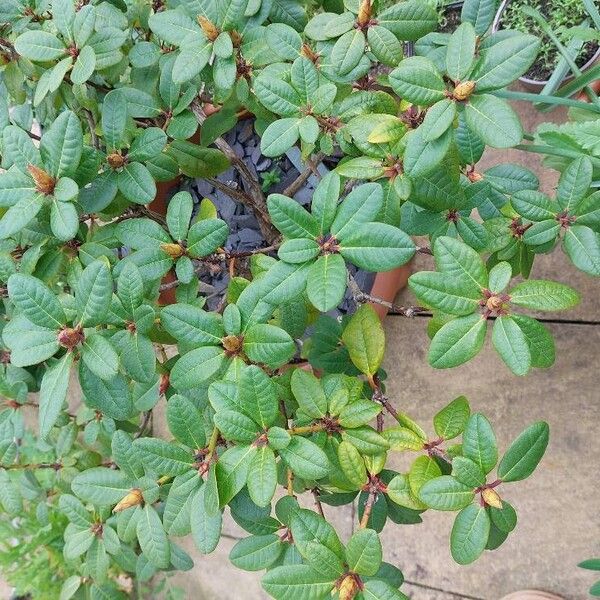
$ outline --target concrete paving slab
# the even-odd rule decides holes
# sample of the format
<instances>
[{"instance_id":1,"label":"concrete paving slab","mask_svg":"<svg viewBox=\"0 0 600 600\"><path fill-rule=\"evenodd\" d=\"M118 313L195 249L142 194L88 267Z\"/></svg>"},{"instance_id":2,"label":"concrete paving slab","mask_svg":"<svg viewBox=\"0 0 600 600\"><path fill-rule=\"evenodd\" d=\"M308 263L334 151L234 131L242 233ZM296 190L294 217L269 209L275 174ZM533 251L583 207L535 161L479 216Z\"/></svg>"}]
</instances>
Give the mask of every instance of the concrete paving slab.
<instances>
[{"instance_id":1,"label":"concrete paving slab","mask_svg":"<svg viewBox=\"0 0 600 600\"><path fill-rule=\"evenodd\" d=\"M557 341L557 361L552 369L534 371L524 379L513 376L493 355L489 347L468 364L449 371L435 370L426 364L428 341L422 320L397 317L386 320L387 346L386 365L395 375L388 383L389 396L394 405L423 423L430 424L433 415L446 403L462 393L468 397L474 411L484 412L493 422L501 451L526 426L537 419L550 422L551 441L546 455L537 472L527 481L506 485L501 492L516 507L519 517L517 529L499 550L485 553L474 565L462 567L453 563L449 551L449 536L453 515L433 512L424 514L424 523L416 526L386 528L383 536L386 559L402 568L407 580L461 595L493 600L515 590L534 587L559 593L570 599L585 599L589 581L587 574L576 567L577 562L598 552L600 541L597 494L600 476L594 465L600 450L600 441L596 433L599 418L598 387L597 357L600 350L600 327L564 324L549 326ZM423 600L429 597L415 588L413 600Z\"/></svg>"}]
</instances>

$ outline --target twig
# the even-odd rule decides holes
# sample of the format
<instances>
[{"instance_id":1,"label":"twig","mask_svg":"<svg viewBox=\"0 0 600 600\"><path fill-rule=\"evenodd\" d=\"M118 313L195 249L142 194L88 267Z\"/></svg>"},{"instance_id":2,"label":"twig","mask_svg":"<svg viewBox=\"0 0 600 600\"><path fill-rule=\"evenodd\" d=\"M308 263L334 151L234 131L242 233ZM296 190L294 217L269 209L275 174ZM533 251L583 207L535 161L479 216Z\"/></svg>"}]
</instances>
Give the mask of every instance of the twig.
<instances>
[{"instance_id":1,"label":"twig","mask_svg":"<svg viewBox=\"0 0 600 600\"><path fill-rule=\"evenodd\" d=\"M254 212L259 224L261 231L267 242L272 243L278 238L279 234L272 224L269 216L265 199L260 183L253 175L246 165L236 154L229 144L221 137L217 137L214 142L217 148L222 151L229 160L234 168L238 171L245 182L248 189L247 203ZM207 118L198 98L191 103L190 107L198 122L201 126Z\"/></svg>"},{"instance_id":2,"label":"twig","mask_svg":"<svg viewBox=\"0 0 600 600\"><path fill-rule=\"evenodd\" d=\"M428 308L420 306L401 306L374 296L362 291L353 277L349 275L349 280L348 285L356 302L360 304L368 302L384 306L389 309L389 313L411 318L418 314L430 312Z\"/></svg>"},{"instance_id":3,"label":"twig","mask_svg":"<svg viewBox=\"0 0 600 600\"><path fill-rule=\"evenodd\" d=\"M147 429L149 423L152 416L152 410L144 411L144 415L142 421L138 430L134 436L134 439L137 439L143 436Z\"/></svg>"},{"instance_id":4,"label":"twig","mask_svg":"<svg viewBox=\"0 0 600 600\"><path fill-rule=\"evenodd\" d=\"M378 495L378 493L374 491L371 491L364 506L364 510L359 526L362 529L367 527L368 523L373 507Z\"/></svg>"},{"instance_id":5,"label":"twig","mask_svg":"<svg viewBox=\"0 0 600 600\"><path fill-rule=\"evenodd\" d=\"M319 492L318 488L312 488L311 492L313 496L316 508L321 517L325 518L325 514L324 513L322 504L319 497Z\"/></svg>"},{"instance_id":6,"label":"twig","mask_svg":"<svg viewBox=\"0 0 600 600\"><path fill-rule=\"evenodd\" d=\"M42 140L40 139L42 138L38 135L30 131L27 131L28 136L32 139L38 141Z\"/></svg>"},{"instance_id":7,"label":"twig","mask_svg":"<svg viewBox=\"0 0 600 600\"><path fill-rule=\"evenodd\" d=\"M5 38L0 38L0 47L9 54L11 60L16 60L19 56L15 49L13 44L9 40Z\"/></svg>"},{"instance_id":8,"label":"twig","mask_svg":"<svg viewBox=\"0 0 600 600\"><path fill-rule=\"evenodd\" d=\"M325 155L320 152L307 161L308 165L290 185L284 189L283 194L289 197L291 197L295 195L314 172L314 171L323 159Z\"/></svg>"},{"instance_id":9,"label":"twig","mask_svg":"<svg viewBox=\"0 0 600 600\"><path fill-rule=\"evenodd\" d=\"M84 114L89 127L92 144L96 149L100 150L100 145L98 137L95 130L96 128L96 124L92 113L87 109L83 109Z\"/></svg>"}]
</instances>

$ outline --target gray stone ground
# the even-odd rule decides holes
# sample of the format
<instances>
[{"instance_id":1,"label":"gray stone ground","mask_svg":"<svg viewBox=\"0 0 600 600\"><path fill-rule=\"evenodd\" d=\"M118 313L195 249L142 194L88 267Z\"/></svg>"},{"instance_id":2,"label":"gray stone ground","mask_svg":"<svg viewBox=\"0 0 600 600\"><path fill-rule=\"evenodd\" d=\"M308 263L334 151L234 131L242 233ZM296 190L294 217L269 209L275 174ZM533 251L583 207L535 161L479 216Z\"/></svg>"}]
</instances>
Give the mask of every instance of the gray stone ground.
<instances>
[{"instance_id":1,"label":"gray stone ground","mask_svg":"<svg viewBox=\"0 0 600 600\"><path fill-rule=\"evenodd\" d=\"M600 352L599 284L573 269L559 253L538 260L532 275L552 277L576 287L583 294L580 307L563 315L544 315L545 319L561 318L567 322L548 323L557 343L557 362L550 370L536 370L524 378L514 377L489 347L467 365L448 371L437 371L426 365L428 343L424 318L391 317L386 320L388 387L392 403L426 425L439 408L458 395L466 394L474 410L483 411L493 421L501 450L529 423L543 418L551 424L551 442L539 470L527 481L505 486L504 496L516 507L520 523L500 550L485 554L474 564L463 568L451 561L448 540L453 516L441 513L425 513L423 524L415 526L388 526L382 535L386 559L402 568L407 581L402 590L415 600L497 600L509 592L525 588L539 588L557 593L570 600L585 599L594 574L576 568L577 562L600 553L600 472L598 468L600 437L597 432L600 418L598 359ZM173 581L186 590L185 600L266 600L258 575L241 571L228 563L228 553L243 532L230 520L225 527L226 534L215 553L206 557L198 556L190 539L184 540L184 547L194 555L197 564L191 572L176 574ZM491 152L483 159L486 167L505 160L523 163L541 175L539 157L518 151ZM351 508L336 509L324 508L345 540L352 532ZM540 121L551 120L522 105L518 107L527 132L531 132ZM551 193L557 181L552 173L544 172L542 188ZM420 257L416 268L430 268L428 257ZM409 292L403 292L398 302L412 303ZM556 111L549 116L561 122L564 112ZM0 598L9 598L8 590L0 588Z\"/></svg>"}]
</instances>

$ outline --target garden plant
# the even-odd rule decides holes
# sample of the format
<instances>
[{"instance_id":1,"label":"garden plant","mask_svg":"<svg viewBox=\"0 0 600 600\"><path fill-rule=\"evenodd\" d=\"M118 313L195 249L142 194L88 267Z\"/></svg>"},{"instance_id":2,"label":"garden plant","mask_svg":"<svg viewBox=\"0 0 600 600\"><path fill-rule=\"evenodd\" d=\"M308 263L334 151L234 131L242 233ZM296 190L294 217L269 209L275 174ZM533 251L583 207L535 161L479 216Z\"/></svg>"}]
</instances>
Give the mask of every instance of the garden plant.
<instances>
[{"instance_id":1,"label":"garden plant","mask_svg":"<svg viewBox=\"0 0 600 600\"><path fill-rule=\"evenodd\" d=\"M428 359L433 368L446 369L466 363L482 349L487 333L509 376L552 366L556 350L550 332L531 314L572 308L580 300L577 291L561 282L528 278L535 258L562 246L577 269L600 276L598 148L571 123L563 134L544 134L562 172L555 199L540 193L537 175L515 163L478 168L485 147L508 148L529 141L504 89L530 68L538 53L538 38L514 31L488 32L497 7L494 0L466 0L456 32L436 37L437 9L423 0L302 2L294 0L4 0L0 5L0 290L2 297L0 368L0 568L18 592L63 600L155 597L161 587L175 599L164 575L194 566L177 539L190 534L202 555L216 550L225 518L232 518L249 535L234 545L229 559L239 569L263 572L263 590L275 599L402 600L400 568L385 562L379 535L383 528L418 524L427 509L456 512L449 548L456 563L467 564L503 544L518 522L510 490L534 471L546 450L550 431L545 421L526 425L516 440L496 440L491 423L464 397L431 399L439 408L432 425L416 423L386 389L384 329L371 304L381 303L407 319L420 313L431 340ZM289 194L270 194L223 137L241 115L252 114L264 157L278 157L296 145L307 165L298 186L326 159L330 166L305 208ZM149 207L163 184L189 178L210 180L255 212L265 243L249 251L228 247L228 226L209 199L198 203L185 189L172 195L165 215ZM407 263L418 253L430 260L430 270L413 273L408 284L420 304L400 307L371 295L352 275L357 269L385 273ZM355 501L358 508L353 536L341 540L328 518L338 509ZM217 304L210 307L200 279L227 270L230 283ZM242 189L214 179L230 167L241 173ZM153 435L153 413L166 413L169 436ZM340 319L327 314L349 296L357 309ZM398 469L398 455L410 455L409 467ZM580 141L565 150L560 144L570 135ZM418 55L406 56L413 41Z\"/></svg>"}]
</instances>

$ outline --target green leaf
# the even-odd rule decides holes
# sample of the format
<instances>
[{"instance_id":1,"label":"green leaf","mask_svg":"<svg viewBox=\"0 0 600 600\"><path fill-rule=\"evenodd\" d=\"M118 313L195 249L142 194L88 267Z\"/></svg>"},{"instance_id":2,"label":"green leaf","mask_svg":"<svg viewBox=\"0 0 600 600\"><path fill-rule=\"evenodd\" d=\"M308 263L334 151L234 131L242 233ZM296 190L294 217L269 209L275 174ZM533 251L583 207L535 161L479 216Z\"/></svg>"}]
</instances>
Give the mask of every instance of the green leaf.
<instances>
[{"instance_id":1,"label":"green leaf","mask_svg":"<svg viewBox=\"0 0 600 600\"><path fill-rule=\"evenodd\" d=\"M177 56L173 65L172 75L173 83L178 84L186 83L197 76L209 62L211 57L213 44L207 39L199 38L188 45L185 46Z\"/></svg>"},{"instance_id":2,"label":"green leaf","mask_svg":"<svg viewBox=\"0 0 600 600\"><path fill-rule=\"evenodd\" d=\"M340 247L340 254L355 265L368 271L379 272L389 271L408 262L415 253L415 245L408 235L398 228L384 223L366 223L357 226L354 231L345 237Z\"/></svg>"},{"instance_id":3,"label":"green leaf","mask_svg":"<svg viewBox=\"0 0 600 600\"><path fill-rule=\"evenodd\" d=\"M107 263L102 260L95 260L82 271L75 292L75 302L78 322L85 327L94 326L103 323L108 313L112 297L113 283L111 273Z\"/></svg>"},{"instance_id":4,"label":"green leaf","mask_svg":"<svg viewBox=\"0 0 600 600\"><path fill-rule=\"evenodd\" d=\"M81 358L92 372L102 379L109 379L117 375L119 364L118 355L109 341L100 334L87 335L81 346Z\"/></svg>"},{"instance_id":5,"label":"green leaf","mask_svg":"<svg viewBox=\"0 0 600 600\"><path fill-rule=\"evenodd\" d=\"M251 418L241 413L230 410L220 410L214 417L214 421L215 425L226 439L242 443L251 443L255 441L260 434L260 428Z\"/></svg>"},{"instance_id":6,"label":"green leaf","mask_svg":"<svg viewBox=\"0 0 600 600\"><path fill-rule=\"evenodd\" d=\"M15 50L22 56L33 61L45 62L55 60L65 55L66 51L65 47L59 38L51 33L37 29L26 31L17 37L14 43Z\"/></svg>"},{"instance_id":7,"label":"green leaf","mask_svg":"<svg viewBox=\"0 0 600 600\"><path fill-rule=\"evenodd\" d=\"M488 285L488 278L486 268L478 253L466 244L454 238L446 236L441 236L434 242L434 256L437 269L449 275L466 287L470 287L474 290L479 290Z\"/></svg>"},{"instance_id":8,"label":"green leaf","mask_svg":"<svg viewBox=\"0 0 600 600\"><path fill-rule=\"evenodd\" d=\"M438 25L438 14L434 6L424 3L419 0L407 0L407 1L396 3L383 10L378 16L377 20L380 25L388 29L400 40L415 41L422 37L428 33L435 30Z\"/></svg>"},{"instance_id":9,"label":"green leaf","mask_svg":"<svg viewBox=\"0 0 600 600\"><path fill-rule=\"evenodd\" d=\"M337 450L338 459L343 472L350 483L357 489L361 489L367 482L367 473L364 460L359 451L349 442L343 441L339 443Z\"/></svg>"},{"instance_id":10,"label":"green leaf","mask_svg":"<svg viewBox=\"0 0 600 600\"><path fill-rule=\"evenodd\" d=\"M467 125L486 144L494 148L508 148L516 145L522 140L523 132L521 124L517 115L507 102L489 94L476 94L471 97L465 106L465 114Z\"/></svg>"},{"instance_id":11,"label":"green leaf","mask_svg":"<svg viewBox=\"0 0 600 600\"><path fill-rule=\"evenodd\" d=\"M480 36L486 33L494 18L497 8L496 0L465 0L461 13L461 21L471 23L474 27L477 34Z\"/></svg>"},{"instance_id":12,"label":"green leaf","mask_svg":"<svg viewBox=\"0 0 600 600\"><path fill-rule=\"evenodd\" d=\"M348 274L344 260L342 256L338 254L326 254L318 258L311 266L308 273L306 292L310 301L317 310L324 312L331 310L337 306L342 300L344 296Z\"/></svg>"},{"instance_id":13,"label":"green leaf","mask_svg":"<svg viewBox=\"0 0 600 600\"><path fill-rule=\"evenodd\" d=\"M472 460L487 474L493 469L497 462L498 454L496 444L496 439L492 428L488 420L482 414L474 413L469 419L463 433L462 452L465 457Z\"/></svg>"},{"instance_id":14,"label":"green leaf","mask_svg":"<svg viewBox=\"0 0 600 600\"><path fill-rule=\"evenodd\" d=\"M558 211L558 207L554 205L549 197L542 193L536 190L524 189L526 190L519 190L512 195L511 200L511 205L519 214L527 219L534 221L541 221L550 219L554 219Z\"/></svg>"},{"instance_id":15,"label":"green leaf","mask_svg":"<svg viewBox=\"0 0 600 600\"><path fill-rule=\"evenodd\" d=\"M446 98L438 102L429 108L426 113L425 118L419 129L422 138L424 142L430 142L435 140L442 136L453 124L456 117L456 103L451 100Z\"/></svg>"},{"instance_id":16,"label":"green leaf","mask_svg":"<svg viewBox=\"0 0 600 600\"><path fill-rule=\"evenodd\" d=\"M261 579L261 583L266 592L276 600L297 600L301 598L305 600L318 600L326 597L333 588L334 582L328 575L324 575L308 565L297 564L280 566L269 570Z\"/></svg>"},{"instance_id":17,"label":"green leaf","mask_svg":"<svg viewBox=\"0 0 600 600\"><path fill-rule=\"evenodd\" d=\"M82 127L78 117L71 110L66 110L57 117L42 137L40 144L40 153L49 174L56 178L61 177L66 174L73 174L79 164L82 153L83 141Z\"/></svg>"},{"instance_id":18,"label":"green leaf","mask_svg":"<svg viewBox=\"0 0 600 600\"><path fill-rule=\"evenodd\" d=\"M243 342L243 350L247 356L251 361L264 364L272 368L276 368L289 361L296 351L296 347L290 335L284 330L269 324L257 324L252 326L246 331Z\"/></svg>"},{"instance_id":19,"label":"green leaf","mask_svg":"<svg viewBox=\"0 0 600 600\"><path fill-rule=\"evenodd\" d=\"M278 251L278 255L280 259L286 262L296 264L304 263L317 257L320 252L320 248L316 241L306 238L287 239L281 246Z\"/></svg>"},{"instance_id":20,"label":"green leaf","mask_svg":"<svg viewBox=\"0 0 600 600\"><path fill-rule=\"evenodd\" d=\"M588 193L592 183L593 169L590 159L586 156L582 156L570 163L562 173L559 182L557 190L556 198L561 208L566 211L575 211L581 202Z\"/></svg>"},{"instance_id":21,"label":"green leaf","mask_svg":"<svg viewBox=\"0 0 600 600\"><path fill-rule=\"evenodd\" d=\"M560 224L554 219L552 220L547 220L535 223L524 232L523 239L524 243L531 245L542 245L552 241L556 238L560 231Z\"/></svg>"},{"instance_id":22,"label":"green leaf","mask_svg":"<svg viewBox=\"0 0 600 600\"><path fill-rule=\"evenodd\" d=\"M450 36L448 43L446 55L446 71L449 77L455 81L460 81L465 79L469 73L474 62L477 36L475 29L469 22L463 22Z\"/></svg>"},{"instance_id":23,"label":"green leaf","mask_svg":"<svg viewBox=\"0 0 600 600\"><path fill-rule=\"evenodd\" d=\"M563 247L573 263L577 268L593 276L600 276L600 235L588 227L577 225L569 227L566 231L563 242Z\"/></svg>"},{"instance_id":24,"label":"green leaf","mask_svg":"<svg viewBox=\"0 0 600 600\"><path fill-rule=\"evenodd\" d=\"M0 240L5 239L18 232L30 223L33 218L39 213L43 205L44 195L38 193L20 200L6 211L0 220Z\"/></svg>"},{"instance_id":25,"label":"green leaf","mask_svg":"<svg viewBox=\"0 0 600 600\"><path fill-rule=\"evenodd\" d=\"M263 74L256 78L254 84L254 91L258 99L266 108L279 115L286 117L299 116L299 108L303 103L297 92L289 84L282 80L269 75Z\"/></svg>"},{"instance_id":26,"label":"green leaf","mask_svg":"<svg viewBox=\"0 0 600 600\"><path fill-rule=\"evenodd\" d=\"M380 366L383 359L385 348L385 337L382 325L374 309L369 305L365 304L360 307L351 318L342 335L342 340L347 348L351 359L355 366L363 373L369 376L374 376Z\"/></svg>"},{"instance_id":27,"label":"green leaf","mask_svg":"<svg viewBox=\"0 0 600 600\"><path fill-rule=\"evenodd\" d=\"M132 162L125 165L122 171L118 172L117 181L118 189L127 200L139 204L147 204L155 198L156 194L156 184L149 170L142 164L138 162Z\"/></svg>"},{"instance_id":28,"label":"green leaf","mask_svg":"<svg viewBox=\"0 0 600 600\"><path fill-rule=\"evenodd\" d=\"M492 522L497 528L506 533L510 533L516 527L517 519L517 515L514 508L506 500L502 500L502 510L494 507L490 507L490 517Z\"/></svg>"},{"instance_id":29,"label":"green leaf","mask_svg":"<svg viewBox=\"0 0 600 600\"><path fill-rule=\"evenodd\" d=\"M452 476L461 483L467 486L471 489L479 487L486 483L486 478L481 468L472 460L463 456L455 456L452 460Z\"/></svg>"},{"instance_id":30,"label":"green leaf","mask_svg":"<svg viewBox=\"0 0 600 600\"><path fill-rule=\"evenodd\" d=\"M301 121L296 117L290 117L277 120L272 123L267 127L262 136L260 145L262 154L268 157L273 157L280 156L292 147L298 140L300 133L300 125Z\"/></svg>"},{"instance_id":31,"label":"green leaf","mask_svg":"<svg viewBox=\"0 0 600 600\"><path fill-rule=\"evenodd\" d=\"M354 188L341 204L338 209L334 220L331 226L331 233L339 240L344 241L346 237L352 234L357 226L366 223L373 222L381 209L383 202L383 190L380 184L376 183L367 183Z\"/></svg>"},{"instance_id":32,"label":"green leaf","mask_svg":"<svg viewBox=\"0 0 600 600\"><path fill-rule=\"evenodd\" d=\"M193 346L216 345L220 344L224 334L222 320L219 316L192 305L183 303L178 303L162 308L161 313L161 323L165 330L169 333L179 342Z\"/></svg>"},{"instance_id":33,"label":"green leaf","mask_svg":"<svg viewBox=\"0 0 600 600\"><path fill-rule=\"evenodd\" d=\"M92 75L96 66L96 55L93 48L90 46L84 46L79 53L76 60L70 75L71 80L74 84L79 85L84 84Z\"/></svg>"},{"instance_id":34,"label":"green leaf","mask_svg":"<svg viewBox=\"0 0 600 600\"><path fill-rule=\"evenodd\" d=\"M384 581L379 579L370 579L364 583L364 589L362 590L362 594L365 600L407 600L407 596Z\"/></svg>"},{"instance_id":35,"label":"green leaf","mask_svg":"<svg viewBox=\"0 0 600 600\"><path fill-rule=\"evenodd\" d=\"M62 358L47 369L44 374L40 385L39 406L39 423L40 437L44 439L48 436L59 417L63 407L66 397L69 383L70 370L73 363L73 352L68 352Z\"/></svg>"},{"instance_id":36,"label":"green leaf","mask_svg":"<svg viewBox=\"0 0 600 600\"><path fill-rule=\"evenodd\" d=\"M474 498L474 493L473 488L465 484L450 476L442 476L428 481L421 487L419 495L421 500L431 508L438 510L454 511L463 508L472 502Z\"/></svg>"},{"instance_id":37,"label":"green leaf","mask_svg":"<svg viewBox=\"0 0 600 600\"><path fill-rule=\"evenodd\" d=\"M296 476L309 480L317 480L326 476L329 471L330 465L326 455L317 445L309 440L295 434L286 448L279 450L280 456L294 473Z\"/></svg>"},{"instance_id":38,"label":"green leaf","mask_svg":"<svg viewBox=\"0 0 600 600\"><path fill-rule=\"evenodd\" d=\"M301 412L314 419L319 419L325 416L327 412L327 400L320 381L311 373L302 369L295 369L290 379L291 390L295 397Z\"/></svg>"},{"instance_id":39,"label":"green leaf","mask_svg":"<svg viewBox=\"0 0 600 600\"><path fill-rule=\"evenodd\" d=\"M479 94L481 92L499 89L511 83L526 72L537 57L541 41L533 35L525 34L507 36L480 51L480 58L471 76L476 83L475 91Z\"/></svg>"},{"instance_id":40,"label":"green leaf","mask_svg":"<svg viewBox=\"0 0 600 600\"><path fill-rule=\"evenodd\" d=\"M174 240L181 241L186 238L193 211L193 201L190 192L178 192L169 201L166 218L169 231Z\"/></svg>"},{"instance_id":41,"label":"green leaf","mask_svg":"<svg viewBox=\"0 0 600 600\"><path fill-rule=\"evenodd\" d=\"M402 46L398 39L390 30L378 25L370 26L367 30L367 40L370 50L381 63L388 66L396 66L401 60L403 56L403 51Z\"/></svg>"},{"instance_id":42,"label":"green leaf","mask_svg":"<svg viewBox=\"0 0 600 600\"><path fill-rule=\"evenodd\" d=\"M346 556L349 569L353 572L357 573L362 576L374 576L378 571L382 561L382 549L380 540L377 532L372 529L360 529L353 534L346 547Z\"/></svg>"},{"instance_id":43,"label":"green leaf","mask_svg":"<svg viewBox=\"0 0 600 600\"><path fill-rule=\"evenodd\" d=\"M276 22L269 25L266 29L266 42L269 46L281 59L294 61L299 55L303 41L298 32L288 25L284 23L278 23Z\"/></svg>"},{"instance_id":44,"label":"green leaf","mask_svg":"<svg viewBox=\"0 0 600 600\"><path fill-rule=\"evenodd\" d=\"M531 366L539 368L548 368L554 364L555 356L555 347L553 337L546 327L535 319L522 315L512 315L512 319L516 322L525 336L531 356Z\"/></svg>"},{"instance_id":45,"label":"green leaf","mask_svg":"<svg viewBox=\"0 0 600 600\"><path fill-rule=\"evenodd\" d=\"M473 314L454 319L447 323L438 330L432 341L428 357L429 364L436 368L450 368L465 363L479 353L483 345L485 338L487 323L479 314Z\"/></svg>"},{"instance_id":46,"label":"green leaf","mask_svg":"<svg viewBox=\"0 0 600 600\"><path fill-rule=\"evenodd\" d=\"M136 530L141 549L145 556L151 564L158 568L167 568L170 564L170 545L159 516L154 508L150 504L145 504L142 515L137 524Z\"/></svg>"},{"instance_id":47,"label":"green leaf","mask_svg":"<svg viewBox=\"0 0 600 600\"><path fill-rule=\"evenodd\" d=\"M121 471L111 469L103 467L95 467L82 472L75 476L71 484L74 493L85 502L90 502L99 506L110 506L116 504L125 497L130 490L132 484L126 474Z\"/></svg>"},{"instance_id":48,"label":"green leaf","mask_svg":"<svg viewBox=\"0 0 600 600\"><path fill-rule=\"evenodd\" d=\"M267 200L268 210L274 225L288 238L309 238L314 239L319 233L319 227L315 217L309 213L296 201L288 197L281 194L270 194Z\"/></svg>"},{"instance_id":49,"label":"green leaf","mask_svg":"<svg viewBox=\"0 0 600 600\"><path fill-rule=\"evenodd\" d=\"M199 449L204 448L206 441L206 437L203 420L201 414L194 404L187 397L176 394L168 400L166 413L168 425L171 432L179 442L193 449Z\"/></svg>"},{"instance_id":50,"label":"green leaf","mask_svg":"<svg viewBox=\"0 0 600 600\"><path fill-rule=\"evenodd\" d=\"M60 241L68 241L74 238L77 234L79 226L79 216L73 202L63 202L59 201L55 198L53 198L51 207L50 224L52 232Z\"/></svg>"},{"instance_id":51,"label":"green leaf","mask_svg":"<svg viewBox=\"0 0 600 600\"><path fill-rule=\"evenodd\" d=\"M289 264L281 261L274 264L264 276L260 280L259 288L261 299L270 304L277 305L285 303L297 297L305 289L309 265L305 264Z\"/></svg>"},{"instance_id":52,"label":"green leaf","mask_svg":"<svg viewBox=\"0 0 600 600\"><path fill-rule=\"evenodd\" d=\"M531 355L525 334L521 330L517 322L513 320L510 316L499 316L495 322L492 331L492 341L494 346L507 366L517 375L525 375L530 370L531 364Z\"/></svg>"},{"instance_id":53,"label":"green leaf","mask_svg":"<svg viewBox=\"0 0 600 600\"><path fill-rule=\"evenodd\" d=\"M433 63L426 58L416 56L403 59L399 66L390 73L389 82L393 89L402 99L415 104L426 106L430 106L445 98L446 87L442 78Z\"/></svg>"},{"instance_id":54,"label":"green leaf","mask_svg":"<svg viewBox=\"0 0 600 600\"><path fill-rule=\"evenodd\" d=\"M498 477L504 481L516 481L524 479L530 476L537 466L544 454L549 440L549 427L547 423L543 422L537 422L532 425L522 432L512 443L504 455L498 467Z\"/></svg>"},{"instance_id":55,"label":"green leaf","mask_svg":"<svg viewBox=\"0 0 600 600\"><path fill-rule=\"evenodd\" d=\"M466 397L460 396L456 398L435 415L433 421L435 430L438 436L446 440L453 439L462 433L470 415L470 407Z\"/></svg>"},{"instance_id":56,"label":"green leaf","mask_svg":"<svg viewBox=\"0 0 600 600\"><path fill-rule=\"evenodd\" d=\"M105 96L102 106L102 129L106 145L109 150L117 150L121 148L127 122L127 102L125 97L120 90L113 90Z\"/></svg>"},{"instance_id":57,"label":"green leaf","mask_svg":"<svg viewBox=\"0 0 600 600\"><path fill-rule=\"evenodd\" d=\"M473 313L479 307L480 294L471 287L462 285L445 273L422 271L410 276L409 281L410 288L418 299L425 304L448 314L463 315Z\"/></svg>"},{"instance_id":58,"label":"green leaf","mask_svg":"<svg viewBox=\"0 0 600 600\"><path fill-rule=\"evenodd\" d=\"M64 311L56 295L36 277L19 273L16 273L10 276L7 283L9 296L20 312L32 322L39 326L54 329L59 329L66 323L66 317Z\"/></svg>"},{"instance_id":59,"label":"green leaf","mask_svg":"<svg viewBox=\"0 0 600 600\"><path fill-rule=\"evenodd\" d=\"M197 492L192 503L191 516L191 532L195 543L200 552L204 554L208 554L214 551L221 537L222 521L222 514L219 510L213 515L209 515L204 508L205 503L204 499L206 487L204 484Z\"/></svg>"},{"instance_id":60,"label":"green leaf","mask_svg":"<svg viewBox=\"0 0 600 600\"><path fill-rule=\"evenodd\" d=\"M382 407L378 404L371 400L365 399L360 399L345 405L340 411L338 419L341 426L345 428L355 428L367 424L381 412Z\"/></svg>"},{"instance_id":61,"label":"green leaf","mask_svg":"<svg viewBox=\"0 0 600 600\"><path fill-rule=\"evenodd\" d=\"M171 371L170 383L177 390L182 392L196 387L208 380L218 373L225 361L225 354L222 347L214 346L207 346L203 348L197 348L185 354L178 359Z\"/></svg>"},{"instance_id":62,"label":"green leaf","mask_svg":"<svg viewBox=\"0 0 600 600\"><path fill-rule=\"evenodd\" d=\"M220 219L209 218L200 221L194 224L190 229L188 235L188 246L187 248L189 255L195 258L207 256L216 250L219 246L223 245L229 233L227 224Z\"/></svg>"},{"instance_id":63,"label":"green leaf","mask_svg":"<svg viewBox=\"0 0 600 600\"><path fill-rule=\"evenodd\" d=\"M167 154L176 160L181 172L190 177L204 178L216 176L226 170L229 166L229 160L221 151L211 148L204 148L185 140L173 140L169 145Z\"/></svg>"},{"instance_id":64,"label":"green leaf","mask_svg":"<svg viewBox=\"0 0 600 600\"><path fill-rule=\"evenodd\" d=\"M402 474L398 474L390 481L387 487L387 495L391 501L400 506L415 510L421 510L425 508L421 502L415 498L411 490L407 475Z\"/></svg>"},{"instance_id":65,"label":"green leaf","mask_svg":"<svg viewBox=\"0 0 600 600\"><path fill-rule=\"evenodd\" d=\"M261 507L268 506L274 496L277 484L277 467L274 451L268 446L263 446L258 448L249 465L247 485L250 496L255 504Z\"/></svg>"},{"instance_id":66,"label":"green leaf","mask_svg":"<svg viewBox=\"0 0 600 600\"><path fill-rule=\"evenodd\" d=\"M89 370L90 369L82 361L79 366L79 380L85 399L85 403L88 407L96 409L108 417L118 420L125 420L131 417L134 411L133 403L129 391L127 382L123 376L118 375L109 380L103 380Z\"/></svg>"},{"instance_id":67,"label":"green leaf","mask_svg":"<svg viewBox=\"0 0 600 600\"><path fill-rule=\"evenodd\" d=\"M134 448L140 452L143 459L143 463L149 468L154 470L161 475L167 475L176 476L184 473L193 467L193 457L191 452L176 445L157 438L139 438L134 441Z\"/></svg>"},{"instance_id":68,"label":"green leaf","mask_svg":"<svg viewBox=\"0 0 600 600\"><path fill-rule=\"evenodd\" d=\"M579 294L572 288L566 285L551 281L545 280L530 280L517 284L510 292L510 302L513 304L536 310L552 311L568 309L578 304L580 300Z\"/></svg>"},{"instance_id":69,"label":"green leaf","mask_svg":"<svg viewBox=\"0 0 600 600\"><path fill-rule=\"evenodd\" d=\"M233 547L229 555L229 560L238 568L248 571L257 571L265 569L272 565L279 557L283 549L283 545L277 534L267 534L265 535L253 535L238 541Z\"/></svg>"},{"instance_id":70,"label":"green leaf","mask_svg":"<svg viewBox=\"0 0 600 600\"><path fill-rule=\"evenodd\" d=\"M364 33L359 29L352 29L344 34L337 40L332 49L330 59L332 64L338 73L343 76L351 72L357 66L364 54L366 43Z\"/></svg>"},{"instance_id":71,"label":"green leaf","mask_svg":"<svg viewBox=\"0 0 600 600\"><path fill-rule=\"evenodd\" d=\"M238 401L248 415L265 430L272 425L276 420L279 413L279 404L275 387L272 381L264 371L255 365L249 365L243 372L239 379L238 386L239 393Z\"/></svg>"},{"instance_id":72,"label":"green leaf","mask_svg":"<svg viewBox=\"0 0 600 600\"><path fill-rule=\"evenodd\" d=\"M452 557L459 564L469 564L476 560L481 554L485 548L488 539L490 528L490 520L485 507L472 504L460 511L455 520L452 530L450 540Z\"/></svg>"}]
</instances>

